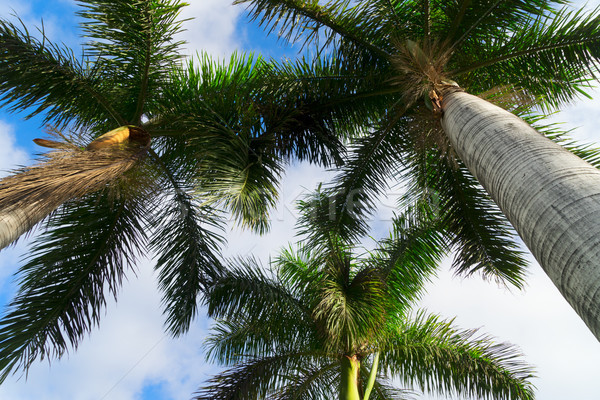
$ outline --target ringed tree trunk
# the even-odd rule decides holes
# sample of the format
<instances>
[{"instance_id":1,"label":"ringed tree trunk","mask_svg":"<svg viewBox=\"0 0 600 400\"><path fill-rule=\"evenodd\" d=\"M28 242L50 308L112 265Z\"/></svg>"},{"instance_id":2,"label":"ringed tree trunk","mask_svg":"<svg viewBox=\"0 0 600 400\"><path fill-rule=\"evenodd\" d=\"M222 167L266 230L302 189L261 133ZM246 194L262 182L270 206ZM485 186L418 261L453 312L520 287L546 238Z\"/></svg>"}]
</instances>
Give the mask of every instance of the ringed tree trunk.
<instances>
[{"instance_id":1,"label":"ringed tree trunk","mask_svg":"<svg viewBox=\"0 0 600 400\"><path fill-rule=\"evenodd\" d=\"M55 209L44 209L35 203L29 205L21 207L14 207L0 213L0 249L1 249L9 245L15 241L22 235L28 231L45 217Z\"/></svg>"},{"instance_id":2,"label":"ringed tree trunk","mask_svg":"<svg viewBox=\"0 0 600 400\"><path fill-rule=\"evenodd\" d=\"M47 160L33 167L26 168L0 180L0 250L12 243L68 200L81 197L103 188L112 181L119 178L136 164L146 153L150 144L150 135L140 128L125 126L111 131L93 140L84 151L70 144L40 139L33 140L38 144L45 147L58 148L62 150L49 154Z\"/></svg>"},{"instance_id":3,"label":"ringed tree trunk","mask_svg":"<svg viewBox=\"0 0 600 400\"><path fill-rule=\"evenodd\" d=\"M600 341L600 171L581 159L543 136L518 117L478 97L459 91L448 90L444 92L442 126L457 154L494 200L512 224L534 256L561 293L584 321L596 337Z\"/></svg>"}]
</instances>

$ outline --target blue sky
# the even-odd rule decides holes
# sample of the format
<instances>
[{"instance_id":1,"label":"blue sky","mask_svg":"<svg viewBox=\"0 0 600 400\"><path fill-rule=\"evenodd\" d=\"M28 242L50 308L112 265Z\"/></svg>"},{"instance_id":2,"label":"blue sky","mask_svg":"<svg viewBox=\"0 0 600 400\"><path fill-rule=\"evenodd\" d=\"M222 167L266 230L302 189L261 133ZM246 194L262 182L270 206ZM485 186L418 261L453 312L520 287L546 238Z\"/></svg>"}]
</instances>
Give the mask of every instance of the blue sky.
<instances>
[{"instance_id":1,"label":"blue sky","mask_svg":"<svg viewBox=\"0 0 600 400\"><path fill-rule=\"evenodd\" d=\"M123 287L117 303L110 302L100 325L77 349L58 361L35 363L27 378L10 377L0 388L0 398L9 400L52 399L94 400L107 399L125 400L186 399L217 367L205 362L201 345L211 322L199 317L187 336L175 340L163 334L160 295L157 291L150 260L142 260ZM509 341L521 347L529 362L537 366L539 378L535 382L539 399L554 400L569 398L581 400L596 399L600 390L600 345L562 298L536 264L532 262L528 289L523 292L512 292L476 278L465 280L452 278L447 261L443 270L430 286L429 294L423 301L423 306L448 317L456 316L458 324L466 328L479 327L503 341ZM191 6L184 10L184 17L196 17L194 21L186 23L187 30L182 37L189 41L187 53L204 50L217 57L225 57L237 50L255 50L269 56L294 55L293 50L277 47L275 39L265 40L262 32L247 23L242 7L231 7L228 0L190 0ZM245 255L252 253L266 261L269 255L293 238L292 228L295 221L294 201L307 189L328 178L328 173L311 166L302 165L289 168L281 190L281 202L273 214L271 235L261 238L237 231L231 232L226 253L230 255ZM77 48L79 43L74 0L18 1L0 0L0 17L9 18L13 7L29 28L38 24L42 16L47 34L53 40ZM39 119L23 120L24 115L13 115L0 108L0 172L29 162L36 149L31 139L45 136ZM598 130L600 102L585 100L567 108L554 119L566 122L568 127L580 127L574 134L581 139L600 142ZM6 303L14 291L11 275L18 269L20 256L26 252L26 240L0 253L0 303ZM394 202L388 199L383 201L380 214L374 220L374 226L384 227Z\"/></svg>"}]
</instances>

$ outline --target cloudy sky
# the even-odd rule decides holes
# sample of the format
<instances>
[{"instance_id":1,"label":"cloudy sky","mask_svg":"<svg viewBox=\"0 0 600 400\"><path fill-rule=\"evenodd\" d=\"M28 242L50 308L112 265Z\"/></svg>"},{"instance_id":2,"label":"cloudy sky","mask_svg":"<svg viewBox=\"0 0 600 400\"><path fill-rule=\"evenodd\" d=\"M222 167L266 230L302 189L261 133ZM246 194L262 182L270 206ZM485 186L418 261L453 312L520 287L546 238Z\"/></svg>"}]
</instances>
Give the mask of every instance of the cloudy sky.
<instances>
[{"instance_id":1,"label":"cloudy sky","mask_svg":"<svg viewBox=\"0 0 600 400\"><path fill-rule=\"evenodd\" d=\"M27 378L10 377L0 388L0 399L37 400L71 399L75 400L186 399L217 368L204 361L201 345L211 322L200 317L185 337L175 340L163 334L160 295L157 291L151 262L146 261L137 266L137 277L132 274L122 288L118 303L110 303L100 326L75 350L61 360L34 364ZM563 299L536 263L532 260L527 289L521 292L509 291L474 277L466 280L451 277L447 261L439 275L431 284L422 305L432 311L456 319L456 323L466 328L478 327L502 341L509 341L520 346L528 361L537 367L538 398L546 400L597 399L600 392L600 345ZM189 42L185 51L192 55L198 50L205 50L218 57L224 57L236 50L254 50L273 55L281 54L272 41L264 41L262 33L246 23L243 8L230 6L228 0L189 0L193 4L185 9L183 17L195 17L194 21L186 23L183 38ZM304 191L327 179L328 174L311 166L297 165L288 170L281 189L281 203L273 215L271 235L261 238L237 232L230 233L227 253L231 255L255 254L264 260L292 238L296 214L293 204ZM13 11L30 27L38 24L43 16L46 34L54 41L76 47L80 42L73 13L76 7L74 0L0 0L0 17L12 19ZM44 135L38 120L24 121L21 115L12 115L0 109L0 174L13 167L28 164L35 149L30 139ZM600 101L586 100L564 109L554 120L565 122L567 127L579 127L574 134L578 139L600 142L598 130ZM27 247L23 240L19 245L0 252L0 304L6 303L15 289L12 278ZM394 201L383 201L381 215L373 226L384 227Z\"/></svg>"}]
</instances>

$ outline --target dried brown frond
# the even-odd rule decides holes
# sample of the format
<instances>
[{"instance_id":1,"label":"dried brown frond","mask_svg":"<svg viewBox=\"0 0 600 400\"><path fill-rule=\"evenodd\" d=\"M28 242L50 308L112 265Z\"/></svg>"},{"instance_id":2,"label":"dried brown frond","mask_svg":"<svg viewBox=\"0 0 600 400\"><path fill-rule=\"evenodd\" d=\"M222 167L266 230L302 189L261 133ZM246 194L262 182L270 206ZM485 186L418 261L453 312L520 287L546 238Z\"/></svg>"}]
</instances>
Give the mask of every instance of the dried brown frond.
<instances>
[{"instance_id":1,"label":"dried brown frond","mask_svg":"<svg viewBox=\"0 0 600 400\"><path fill-rule=\"evenodd\" d=\"M439 119L423 104L419 104L412 108L413 112L410 117L412 123L406 125L408 137L410 137L411 143L417 154L425 154L434 148L439 152L440 157L444 157L450 160L450 164L458 166L456 160L457 156L450 143L447 136L441 126Z\"/></svg>"},{"instance_id":2,"label":"dried brown frond","mask_svg":"<svg viewBox=\"0 0 600 400\"><path fill-rule=\"evenodd\" d=\"M92 151L84 149L55 129L49 128L49 134L60 140L37 139L36 143L48 147L59 149L42 155L36 165L16 170L13 174L0 180L0 248L5 247L67 201L80 198L90 193L109 188L109 194L114 197L142 189L152 193L149 183L151 178L139 171L136 175L134 166L138 165L144 160L150 145L150 137L145 131L136 128L136 136L132 141L127 134L126 140L114 142L113 146L102 146ZM126 127L127 133L131 128Z\"/></svg>"},{"instance_id":3,"label":"dried brown frond","mask_svg":"<svg viewBox=\"0 0 600 400\"><path fill-rule=\"evenodd\" d=\"M91 192L102 189L110 182L122 176L136 164L140 158L140 154L136 154L126 150L109 150L92 152L77 150L63 150L51 152L39 164L18 170L13 174L0 180L0 210L21 205L35 203L54 209L67 200L80 197Z\"/></svg>"},{"instance_id":4,"label":"dried brown frond","mask_svg":"<svg viewBox=\"0 0 600 400\"><path fill-rule=\"evenodd\" d=\"M34 204L50 213L66 201L84 196L89 193L109 187L114 195L121 195L126 187L132 189L136 186L147 184L147 180L136 176L137 184L127 177L126 173L145 157L150 143L150 137L146 132L138 128L128 127L121 127L102 136L91 143L102 143L98 146L92 146L93 150L84 150L56 130L48 131L51 135L62 140L42 142L60 150L50 152L43 155L37 165L16 170L13 174L0 180L0 210L7 210ZM134 132L134 137L130 138L130 131Z\"/></svg>"},{"instance_id":5,"label":"dried brown frond","mask_svg":"<svg viewBox=\"0 0 600 400\"><path fill-rule=\"evenodd\" d=\"M404 103L408 107L423 99L428 97L430 91L434 89L436 85L440 84L449 78L444 75L444 68L450 58L448 47L446 42L433 41L434 42L427 41L415 42L411 40L395 40L395 45L397 52L391 57L390 61L396 70L398 74L391 80L391 84L400 87Z\"/></svg>"},{"instance_id":6,"label":"dried brown frond","mask_svg":"<svg viewBox=\"0 0 600 400\"><path fill-rule=\"evenodd\" d=\"M47 125L46 128L46 133L53 139L33 139L34 142L40 146L50 148L60 149L67 150L74 150L85 147L77 143L76 137L69 137L65 135L59 130L55 127Z\"/></svg>"}]
</instances>

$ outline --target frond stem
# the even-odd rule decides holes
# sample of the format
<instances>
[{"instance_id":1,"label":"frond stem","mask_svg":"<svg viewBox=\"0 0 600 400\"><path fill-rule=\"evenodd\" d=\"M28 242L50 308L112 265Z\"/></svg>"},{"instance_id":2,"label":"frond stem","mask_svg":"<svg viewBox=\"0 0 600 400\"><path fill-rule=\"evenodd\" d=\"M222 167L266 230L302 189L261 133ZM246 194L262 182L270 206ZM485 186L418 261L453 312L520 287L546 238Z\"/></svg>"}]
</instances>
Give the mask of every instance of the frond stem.
<instances>
[{"instance_id":1,"label":"frond stem","mask_svg":"<svg viewBox=\"0 0 600 400\"><path fill-rule=\"evenodd\" d=\"M365 388L363 400L369 400L369 397L374 386L377 374L379 361L380 352L378 351L374 353L374 357L369 375L369 377Z\"/></svg>"},{"instance_id":2,"label":"frond stem","mask_svg":"<svg viewBox=\"0 0 600 400\"><path fill-rule=\"evenodd\" d=\"M139 94L136 109L133 118L134 123L139 124L141 121L141 117L143 113L143 107L147 92L149 79L149 72L151 60L152 43L149 32L146 35L146 47L145 52L144 67L142 75L142 82ZM149 17L146 14L145 17Z\"/></svg>"},{"instance_id":3,"label":"frond stem","mask_svg":"<svg viewBox=\"0 0 600 400\"><path fill-rule=\"evenodd\" d=\"M466 12L466 11L471 3L472 0L463 0L461 6L461 8L458 14L454 20L447 36L448 40L451 40L454 36L462 21Z\"/></svg>"},{"instance_id":4,"label":"frond stem","mask_svg":"<svg viewBox=\"0 0 600 400\"><path fill-rule=\"evenodd\" d=\"M457 47L467 38L471 31L477 27L480 23L496 9L504 0L498 0L489 8L485 11L475 23L471 25L455 43L453 43L449 50L449 54Z\"/></svg>"},{"instance_id":5,"label":"frond stem","mask_svg":"<svg viewBox=\"0 0 600 400\"><path fill-rule=\"evenodd\" d=\"M501 62L523 56L533 55L533 54L544 51L558 49L575 45L580 45L592 42L596 42L600 41L599 37L592 37L594 38L585 39L571 40L558 44L535 47L491 59L472 66L463 70L453 71L448 74L450 76L459 76L463 74Z\"/></svg>"},{"instance_id":6,"label":"frond stem","mask_svg":"<svg viewBox=\"0 0 600 400\"><path fill-rule=\"evenodd\" d=\"M429 42L430 31L431 27L430 28L431 23L430 14L430 5L429 0L425 0L423 1L424 21L424 35L426 42Z\"/></svg>"},{"instance_id":7,"label":"frond stem","mask_svg":"<svg viewBox=\"0 0 600 400\"><path fill-rule=\"evenodd\" d=\"M307 7L304 7L293 0L285 0L283 1L289 8L297 11L305 16L310 18L316 22L325 26L341 36L347 38L356 43L366 47L370 50L382 57L389 58L390 54L386 51L378 47L372 43L362 39L361 37L352 33L340 25L336 23L333 19L329 17L327 12L323 10L321 6L314 6L318 11L313 10Z\"/></svg>"}]
</instances>

